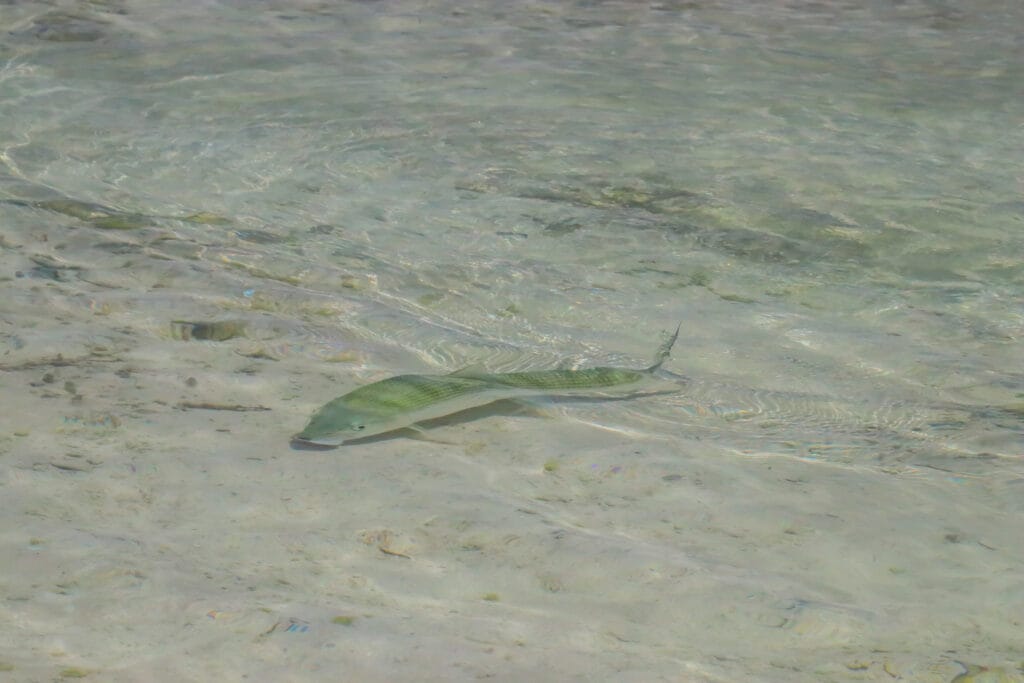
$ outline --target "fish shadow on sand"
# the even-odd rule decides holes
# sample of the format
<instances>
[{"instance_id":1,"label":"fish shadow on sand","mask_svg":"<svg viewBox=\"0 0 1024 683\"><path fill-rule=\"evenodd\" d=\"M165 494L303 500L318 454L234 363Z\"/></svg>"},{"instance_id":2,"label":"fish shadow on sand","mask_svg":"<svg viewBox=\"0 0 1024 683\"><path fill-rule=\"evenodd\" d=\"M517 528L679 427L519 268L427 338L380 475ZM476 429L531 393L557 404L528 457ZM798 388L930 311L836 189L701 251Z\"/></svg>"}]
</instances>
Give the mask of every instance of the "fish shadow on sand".
<instances>
[{"instance_id":1,"label":"fish shadow on sand","mask_svg":"<svg viewBox=\"0 0 1024 683\"><path fill-rule=\"evenodd\" d=\"M678 393L679 389L640 392L619 396L601 396L555 395L531 398L500 399L487 404L470 408L440 417L419 422L413 427L401 428L368 437L350 439L339 445L325 445L306 442L293 437L289 446L294 450L322 451L336 449L340 447L368 444L401 438L405 438L449 445L458 445L453 443L433 438L427 435L426 431L442 427L463 424L486 418L502 416L506 417L523 416L546 418L553 418L551 414L543 409L542 404L602 403L634 400L640 398Z\"/></svg>"}]
</instances>

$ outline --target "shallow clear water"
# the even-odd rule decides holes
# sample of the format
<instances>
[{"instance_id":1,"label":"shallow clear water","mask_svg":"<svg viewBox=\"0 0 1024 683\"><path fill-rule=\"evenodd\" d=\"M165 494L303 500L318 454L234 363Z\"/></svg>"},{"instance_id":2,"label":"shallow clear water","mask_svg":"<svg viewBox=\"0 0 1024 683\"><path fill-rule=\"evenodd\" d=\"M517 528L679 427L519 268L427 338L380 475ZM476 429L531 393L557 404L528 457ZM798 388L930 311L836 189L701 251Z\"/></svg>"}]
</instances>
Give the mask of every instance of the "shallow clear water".
<instances>
[{"instance_id":1,"label":"shallow clear water","mask_svg":"<svg viewBox=\"0 0 1024 683\"><path fill-rule=\"evenodd\" d=\"M2 4L0 55L0 383L4 403L0 425L0 577L7 598L0 607L0 664L31 681L82 671L110 680L321 680L476 679L767 681L879 680L949 681L972 662L1019 676L1024 458L1024 76L1023 7L1013 2L903 2L229 3L82 2ZM683 386L679 394L624 401L543 400L527 407L503 403L431 426L432 443L395 437L324 451L291 450L288 439L323 402L366 382L405 372L441 373L478 363L493 371L602 364L641 367L680 320L683 328L668 369ZM181 322L244 322L244 333L218 341L184 341Z\"/></svg>"}]
</instances>

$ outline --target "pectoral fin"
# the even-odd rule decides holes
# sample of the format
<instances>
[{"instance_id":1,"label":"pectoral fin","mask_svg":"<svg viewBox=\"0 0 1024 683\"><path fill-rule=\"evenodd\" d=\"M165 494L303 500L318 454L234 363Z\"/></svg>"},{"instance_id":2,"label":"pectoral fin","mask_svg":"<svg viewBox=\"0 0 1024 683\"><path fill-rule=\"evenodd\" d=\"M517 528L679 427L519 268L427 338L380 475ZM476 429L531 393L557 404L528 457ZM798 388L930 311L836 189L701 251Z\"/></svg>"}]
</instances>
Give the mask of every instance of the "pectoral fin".
<instances>
[{"instance_id":1,"label":"pectoral fin","mask_svg":"<svg viewBox=\"0 0 1024 683\"><path fill-rule=\"evenodd\" d=\"M537 399L531 400L524 397L519 399L507 399L507 403L515 407L514 413L508 413L517 415L536 418L551 419L558 417L558 414L545 406L542 399Z\"/></svg>"},{"instance_id":2,"label":"pectoral fin","mask_svg":"<svg viewBox=\"0 0 1024 683\"><path fill-rule=\"evenodd\" d=\"M446 445L455 446L460 445L453 442L445 441L431 437L420 428L413 426L409 426L396 431L395 433L410 439Z\"/></svg>"}]
</instances>

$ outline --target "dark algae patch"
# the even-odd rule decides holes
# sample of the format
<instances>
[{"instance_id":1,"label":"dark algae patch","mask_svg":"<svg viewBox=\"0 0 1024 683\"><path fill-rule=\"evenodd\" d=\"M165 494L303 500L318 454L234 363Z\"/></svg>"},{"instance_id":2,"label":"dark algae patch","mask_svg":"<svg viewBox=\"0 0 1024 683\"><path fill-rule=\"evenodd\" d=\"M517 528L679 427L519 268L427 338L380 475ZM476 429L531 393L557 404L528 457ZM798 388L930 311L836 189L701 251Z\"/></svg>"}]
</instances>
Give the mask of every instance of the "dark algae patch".
<instances>
[{"instance_id":1,"label":"dark algae patch","mask_svg":"<svg viewBox=\"0 0 1024 683\"><path fill-rule=\"evenodd\" d=\"M230 220L216 214L201 212L183 216L163 215L152 215L121 210L100 204L63 197L41 200L9 199L0 201L10 205L28 207L60 214L85 222L97 228L109 230L135 230L156 225L163 220L178 221L206 225L220 225L230 223Z\"/></svg>"},{"instance_id":2,"label":"dark algae patch","mask_svg":"<svg viewBox=\"0 0 1024 683\"><path fill-rule=\"evenodd\" d=\"M179 321L171 321L171 336L182 341L224 341L244 335L246 325L241 321L194 322Z\"/></svg>"}]
</instances>

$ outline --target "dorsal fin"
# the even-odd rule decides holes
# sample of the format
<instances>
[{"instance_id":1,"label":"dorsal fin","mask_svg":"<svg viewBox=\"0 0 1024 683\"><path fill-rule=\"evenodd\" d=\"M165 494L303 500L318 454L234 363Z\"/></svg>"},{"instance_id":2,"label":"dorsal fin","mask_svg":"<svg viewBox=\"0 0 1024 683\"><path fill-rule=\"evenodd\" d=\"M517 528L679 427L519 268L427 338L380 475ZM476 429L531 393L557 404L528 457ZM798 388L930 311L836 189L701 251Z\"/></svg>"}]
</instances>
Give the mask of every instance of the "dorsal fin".
<instances>
[{"instance_id":1,"label":"dorsal fin","mask_svg":"<svg viewBox=\"0 0 1024 683\"><path fill-rule=\"evenodd\" d=\"M465 367L450 373L447 375L453 377L476 378L482 378L488 374L482 364L477 363Z\"/></svg>"}]
</instances>

